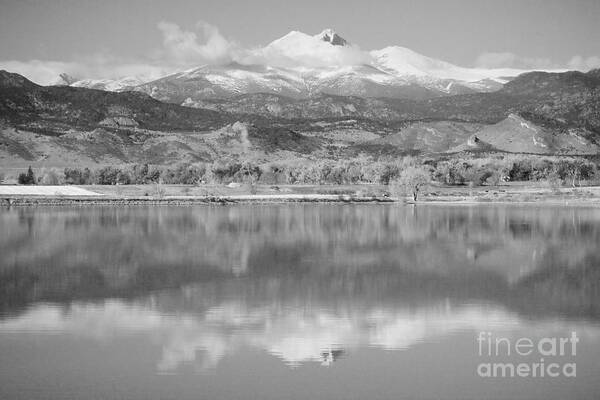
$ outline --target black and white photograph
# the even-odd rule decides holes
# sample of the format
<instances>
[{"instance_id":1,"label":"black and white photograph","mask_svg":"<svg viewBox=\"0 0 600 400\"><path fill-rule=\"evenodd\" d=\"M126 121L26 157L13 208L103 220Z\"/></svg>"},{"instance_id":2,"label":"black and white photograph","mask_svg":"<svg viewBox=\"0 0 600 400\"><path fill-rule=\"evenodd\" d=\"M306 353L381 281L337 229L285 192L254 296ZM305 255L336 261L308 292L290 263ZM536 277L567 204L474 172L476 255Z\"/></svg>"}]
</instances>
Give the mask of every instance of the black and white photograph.
<instances>
[{"instance_id":1,"label":"black and white photograph","mask_svg":"<svg viewBox=\"0 0 600 400\"><path fill-rule=\"evenodd\" d=\"M598 400L600 391L600 0L0 0L0 400Z\"/></svg>"}]
</instances>

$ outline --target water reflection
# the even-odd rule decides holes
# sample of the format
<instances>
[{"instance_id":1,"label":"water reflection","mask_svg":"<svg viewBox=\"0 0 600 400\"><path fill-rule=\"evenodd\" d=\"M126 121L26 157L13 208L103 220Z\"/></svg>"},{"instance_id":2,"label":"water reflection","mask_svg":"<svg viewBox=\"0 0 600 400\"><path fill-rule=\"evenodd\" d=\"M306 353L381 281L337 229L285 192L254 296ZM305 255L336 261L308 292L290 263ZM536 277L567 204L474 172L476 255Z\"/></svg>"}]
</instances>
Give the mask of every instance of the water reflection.
<instances>
[{"instance_id":1,"label":"water reflection","mask_svg":"<svg viewBox=\"0 0 600 400\"><path fill-rule=\"evenodd\" d=\"M74 304L66 308L50 305L42 305L32 308L22 316L3 321L0 325L0 332L42 332L48 334L69 334L102 341L128 335L149 335L162 349L162 354L156 365L158 371L170 372L187 363L197 363L201 369L213 368L226 355L235 353L240 347L255 347L279 358L290 366L297 366L305 362L320 362L326 365L359 347L372 347L390 350L402 350L455 332L489 330L512 332L527 325L517 315L492 307L439 305L414 309L381 308L357 309L345 304L337 310L318 309L289 309L267 306L250 308L240 303L231 302L208 308L203 314L167 314L147 304L132 304L119 301L108 301L101 304ZM577 324L561 324L551 328L572 329Z\"/></svg>"},{"instance_id":2,"label":"water reflection","mask_svg":"<svg viewBox=\"0 0 600 400\"><path fill-rule=\"evenodd\" d=\"M338 360L351 360L361 349L408 350L484 330L531 337L577 331L589 344L598 345L600 309L600 212L594 209L508 206L453 207L341 206L291 206L148 208L9 209L0 212L0 335L60 336L111 344L133 337L149 340L158 352L152 361L155 372L174 374L191 364L198 371L213 371L225 359L234 357L248 348L271 354L293 368L310 362L330 365Z\"/></svg>"},{"instance_id":3,"label":"water reflection","mask_svg":"<svg viewBox=\"0 0 600 400\"><path fill-rule=\"evenodd\" d=\"M588 209L537 208L529 207L437 207L409 208L390 206L313 206L160 208L14 209L0 213L0 307L6 315L17 313L29 304L41 301L63 302L112 297L135 298L154 291L202 282L227 282L237 278L252 279L252 285L239 285L240 291L270 291L273 299L295 296L298 303L317 296L338 297L344 295L359 296L366 302L382 298L395 302L419 303L430 298L476 299L494 302L528 315L557 314L569 317L599 318L600 238L600 212Z\"/></svg>"}]
</instances>

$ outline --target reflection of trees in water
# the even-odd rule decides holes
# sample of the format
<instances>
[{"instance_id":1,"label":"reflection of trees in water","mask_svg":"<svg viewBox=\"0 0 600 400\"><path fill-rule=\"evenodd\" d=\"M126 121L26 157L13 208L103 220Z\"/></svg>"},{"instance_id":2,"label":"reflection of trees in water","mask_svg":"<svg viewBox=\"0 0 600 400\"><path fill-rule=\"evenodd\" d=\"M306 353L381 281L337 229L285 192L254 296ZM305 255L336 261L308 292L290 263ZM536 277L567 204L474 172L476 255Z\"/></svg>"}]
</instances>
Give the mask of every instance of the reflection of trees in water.
<instances>
[{"instance_id":1,"label":"reflection of trees in water","mask_svg":"<svg viewBox=\"0 0 600 400\"><path fill-rule=\"evenodd\" d=\"M595 319L600 319L600 253L592 251L572 255L572 259L562 262L564 255L559 254L554 250L547 253L537 269L517 283L513 289L516 295L515 300L521 303L526 312L544 310L552 312L559 312L571 318L591 317ZM527 296L527 293L534 293L536 296Z\"/></svg>"},{"instance_id":2,"label":"reflection of trees in water","mask_svg":"<svg viewBox=\"0 0 600 400\"><path fill-rule=\"evenodd\" d=\"M600 236L600 212L583 209L484 206L480 207L406 207L374 205L339 206L323 205L150 208L14 209L0 213L0 224L10 228L0 231L0 299L3 309L9 310L36 300L66 301L78 298L99 298L111 296L136 296L152 290L178 287L194 282L221 282L243 276L253 281L275 282L300 301L309 294L294 289L294 285L331 290L337 297L342 291L361 297L380 296L418 302L427 297L485 298L503 302L525 310L527 302L548 297L551 309L572 312L585 309L586 315L595 314L598 301L597 287L585 282L596 276L599 265L593 259Z\"/></svg>"}]
</instances>

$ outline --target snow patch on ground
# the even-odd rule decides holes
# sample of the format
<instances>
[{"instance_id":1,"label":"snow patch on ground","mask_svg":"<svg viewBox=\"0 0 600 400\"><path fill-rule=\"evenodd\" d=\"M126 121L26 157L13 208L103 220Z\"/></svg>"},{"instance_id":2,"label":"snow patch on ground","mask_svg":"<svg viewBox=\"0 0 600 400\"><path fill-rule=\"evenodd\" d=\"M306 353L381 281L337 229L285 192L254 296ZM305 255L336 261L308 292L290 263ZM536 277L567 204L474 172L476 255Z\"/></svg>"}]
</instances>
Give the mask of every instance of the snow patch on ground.
<instances>
[{"instance_id":1,"label":"snow patch on ground","mask_svg":"<svg viewBox=\"0 0 600 400\"><path fill-rule=\"evenodd\" d=\"M0 185L0 195L30 195L53 196L101 196L101 194L94 192L75 186L51 186L29 185L25 186L7 185Z\"/></svg>"}]
</instances>

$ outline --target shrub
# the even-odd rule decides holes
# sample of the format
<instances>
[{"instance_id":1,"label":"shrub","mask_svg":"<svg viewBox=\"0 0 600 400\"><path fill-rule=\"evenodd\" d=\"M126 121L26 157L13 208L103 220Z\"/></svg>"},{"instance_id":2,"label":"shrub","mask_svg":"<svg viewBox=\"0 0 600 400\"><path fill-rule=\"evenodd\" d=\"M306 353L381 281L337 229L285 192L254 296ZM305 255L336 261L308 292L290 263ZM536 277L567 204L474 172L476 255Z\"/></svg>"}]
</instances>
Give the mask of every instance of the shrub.
<instances>
[{"instance_id":1,"label":"shrub","mask_svg":"<svg viewBox=\"0 0 600 400\"><path fill-rule=\"evenodd\" d=\"M536 159L531 162L532 170L531 179L537 181L547 179L551 173L553 169L553 164L550 160L546 159Z\"/></svg>"},{"instance_id":2,"label":"shrub","mask_svg":"<svg viewBox=\"0 0 600 400\"><path fill-rule=\"evenodd\" d=\"M82 185L86 185L93 184L92 174L89 168L86 167L84 170L82 170L75 168L65 168L64 173L64 182L67 184Z\"/></svg>"},{"instance_id":3,"label":"shrub","mask_svg":"<svg viewBox=\"0 0 600 400\"><path fill-rule=\"evenodd\" d=\"M211 180L217 183L222 183L226 181L231 181L241 168L242 167L241 163L234 161L229 161L217 160L210 166Z\"/></svg>"},{"instance_id":4,"label":"shrub","mask_svg":"<svg viewBox=\"0 0 600 400\"><path fill-rule=\"evenodd\" d=\"M285 182L285 166L278 163L272 163L265 166L262 173L261 177L261 181L264 183L273 185Z\"/></svg>"},{"instance_id":5,"label":"shrub","mask_svg":"<svg viewBox=\"0 0 600 400\"><path fill-rule=\"evenodd\" d=\"M548 174L546 182L551 191L555 193L559 193L560 192L560 188L562 184L562 180L561 179L556 171L552 171Z\"/></svg>"},{"instance_id":6,"label":"shrub","mask_svg":"<svg viewBox=\"0 0 600 400\"><path fill-rule=\"evenodd\" d=\"M35 176L31 167L29 165L27 173L20 173L18 176L18 182L19 184L30 185L34 185L36 182Z\"/></svg>"},{"instance_id":7,"label":"shrub","mask_svg":"<svg viewBox=\"0 0 600 400\"><path fill-rule=\"evenodd\" d=\"M464 169L463 176L464 181L468 182L470 187L479 186L483 185L494 173L493 169L487 166L480 166L480 167L473 165L474 166L469 165L468 167Z\"/></svg>"},{"instance_id":8,"label":"shrub","mask_svg":"<svg viewBox=\"0 0 600 400\"><path fill-rule=\"evenodd\" d=\"M47 170L42 168L41 175L39 178L39 183L46 185L59 185L64 184L64 176L55 169L51 169Z\"/></svg>"},{"instance_id":9,"label":"shrub","mask_svg":"<svg viewBox=\"0 0 600 400\"><path fill-rule=\"evenodd\" d=\"M262 174L261 168L257 165L249 161L244 161L241 165L239 170L237 172L234 177L243 182L253 185L259 180Z\"/></svg>"},{"instance_id":10,"label":"shrub","mask_svg":"<svg viewBox=\"0 0 600 400\"><path fill-rule=\"evenodd\" d=\"M400 171L398 165L393 163L385 163L382 168L380 177L379 178L379 183L387 185L398 177Z\"/></svg>"},{"instance_id":11,"label":"shrub","mask_svg":"<svg viewBox=\"0 0 600 400\"><path fill-rule=\"evenodd\" d=\"M466 175L468 175L468 170L471 166L471 165L461 160L456 159L454 160L446 161L438 163L434 171L434 178L438 181L444 183L448 185L461 185L465 183L466 179Z\"/></svg>"},{"instance_id":12,"label":"shrub","mask_svg":"<svg viewBox=\"0 0 600 400\"><path fill-rule=\"evenodd\" d=\"M496 169L492 171L491 175L486 178L485 183L488 185L496 186L500 184L503 180L503 175L501 170Z\"/></svg>"},{"instance_id":13,"label":"shrub","mask_svg":"<svg viewBox=\"0 0 600 400\"><path fill-rule=\"evenodd\" d=\"M301 170L300 175L301 183L320 184L329 183L330 176L333 168L332 164L329 162L322 162L318 163L314 163L306 166Z\"/></svg>"},{"instance_id":14,"label":"shrub","mask_svg":"<svg viewBox=\"0 0 600 400\"><path fill-rule=\"evenodd\" d=\"M371 183L381 183L384 167L383 163L377 162L361 164L361 175L364 182ZM389 183L389 178L388 181L386 184Z\"/></svg>"},{"instance_id":15,"label":"shrub","mask_svg":"<svg viewBox=\"0 0 600 400\"><path fill-rule=\"evenodd\" d=\"M131 184L131 180L128 174L120 169L112 166L107 166L97 171L96 184L103 185Z\"/></svg>"},{"instance_id":16,"label":"shrub","mask_svg":"<svg viewBox=\"0 0 600 400\"><path fill-rule=\"evenodd\" d=\"M355 162L351 162L347 164L346 169L346 181L353 184L364 181L363 180L362 171L361 165L359 163Z\"/></svg>"},{"instance_id":17,"label":"shrub","mask_svg":"<svg viewBox=\"0 0 600 400\"><path fill-rule=\"evenodd\" d=\"M164 183L171 184L187 184L194 185L200 183L206 174L206 166L203 164L187 164L183 163L175 166L175 168L163 170L160 175Z\"/></svg>"},{"instance_id":18,"label":"shrub","mask_svg":"<svg viewBox=\"0 0 600 400\"><path fill-rule=\"evenodd\" d=\"M131 183L138 184L145 184L158 182L161 177L161 171L156 168L150 168L148 164L135 164L132 168L129 174L131 179Z\"/></svg>"},{"instance_id":19,"label":"shrub","mask_svg":"<svg viewBox=\"0 0 600 400\"><path fill-rule=\"evenodd\" d=\"M509 177L511 181L530 181L533 175L533 167L531 159L521 159L513 162L512 166L509 171Z\"/></svg>"},{"instance_id":20,"label":"shrub","mask_svg":"<svg viewBox=\"0 0 600 400\"><path fill-rule=\"evenodd\" d=\"M335 184L342 184L344 183L344 179L345 171L342 165L336 164L337 165L333 165L326 179L327 182Z\"/></svg>"}]
</instances>

